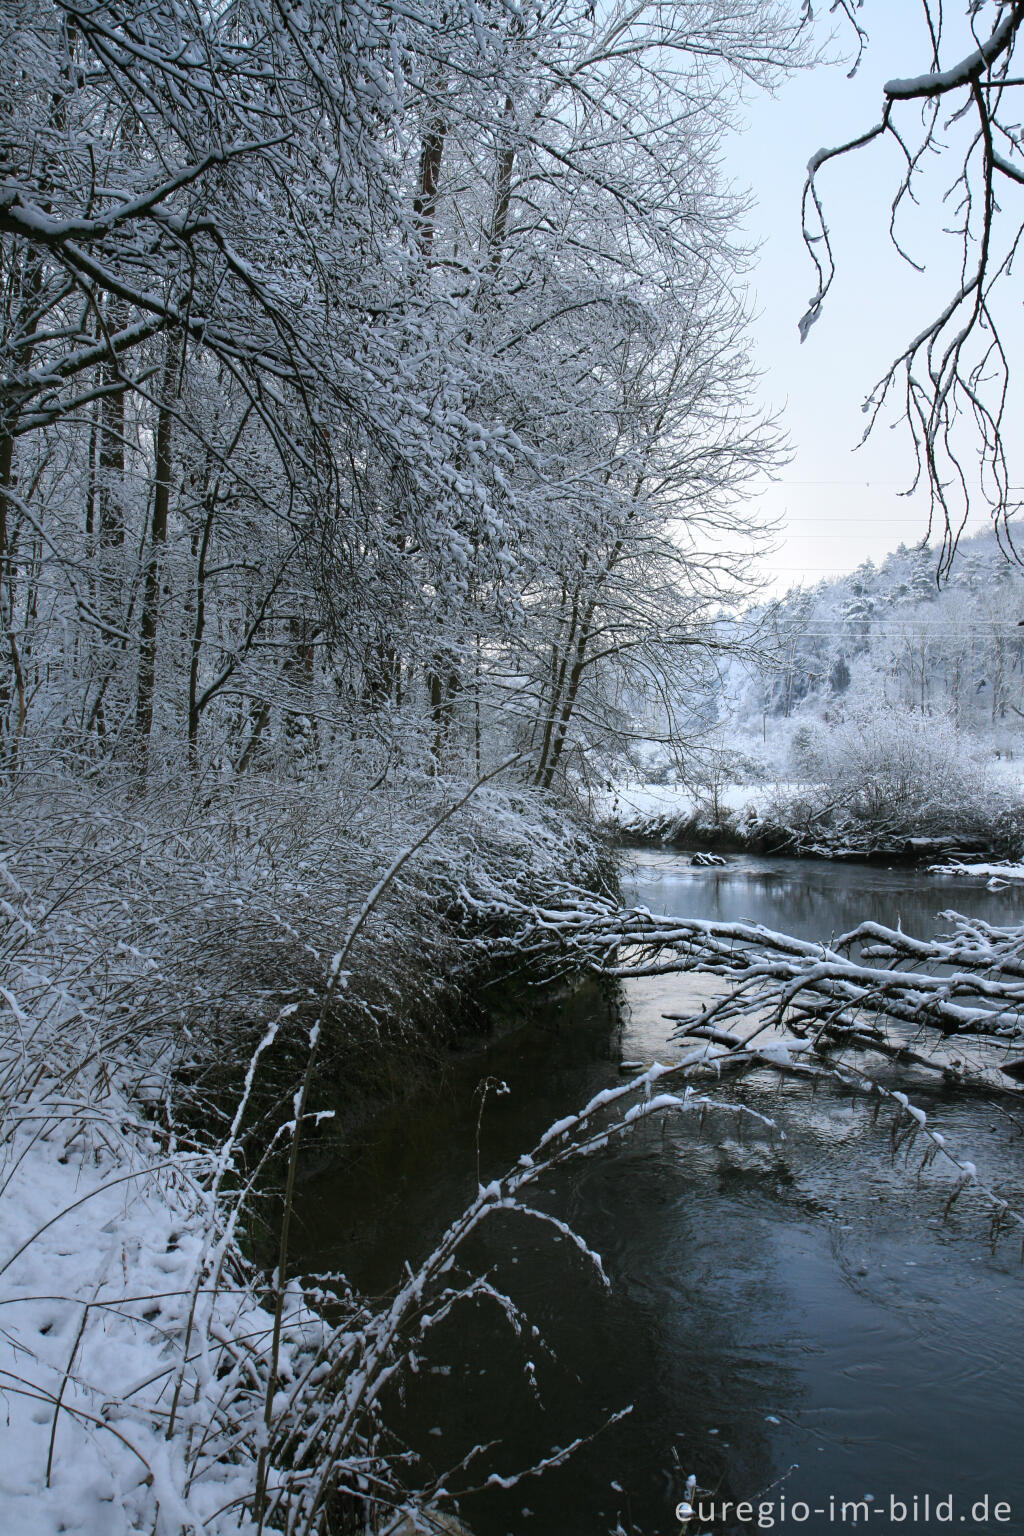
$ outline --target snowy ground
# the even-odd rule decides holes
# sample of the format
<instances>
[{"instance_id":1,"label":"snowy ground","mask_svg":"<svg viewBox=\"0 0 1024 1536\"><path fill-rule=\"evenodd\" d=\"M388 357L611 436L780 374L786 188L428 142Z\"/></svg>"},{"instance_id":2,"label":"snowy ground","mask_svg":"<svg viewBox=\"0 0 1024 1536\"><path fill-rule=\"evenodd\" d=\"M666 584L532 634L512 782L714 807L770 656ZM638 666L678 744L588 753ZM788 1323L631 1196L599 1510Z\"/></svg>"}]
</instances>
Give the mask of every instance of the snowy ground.
<instances>
[{"instance_id":1,"label":"snowy ground","mask_svg":"<svg viewBox=\"0 0 1024 1536\"><path fill-rule=\"evenodd\" d=\"M987 760L985 767L986 773L993 786L1003 790L1013 798L1019 800L1024 799L1024 757L1008 758L1003 757Z\"/></svg>"},{"instance_id":2,"label":"snowy ground","mask_svg":"<svg viewBox=\"0 0 1024 1536\"><path fill-rule=\"evenodd\" d=\"M256 1343L271 1323L245 1291L224 1287L215 1302L200 1294L191 1331L188 1324L196 1279L209 1271L202 1192L189 1178L189 1159L179 1154L171 1164L137 1126L129 1106L112 1095L90 1115L60 1116L57 1102L28 1104L6 1146L2 1177L3 1236L0 1245L0 1380L5 1428L0 1478L0 1529L15 1536L49 1536L58 1532L113 1536L135 1531L246 1530L228 1510L252 1488L251 1465L218 1456L230 1424L217 1421L214 1399L200 1389L217 1362L193 1358L219 1333ZM166 1438L177 1390L176 1432ZM231 1393L217 1395L225 1408Z\"/></svg>"},{"instance_id":3,"label":"snowy ground","mask_svg":"<svg viewBox=\"0 0 1024 1536\"><path fill-rule=\"evenodd\" d=\"M132 1096L104 1083L102 1071L94 1078L91 1103L68 1099L53 1082L27 1096L8 1122L0 1178L0 1385L4 1430L0 1475L0 1531L5 1536L252 1536L258 1525L252 1518L275 1318L261 1304L235 1243L236 1204L217 1192L229 1161L221 1154L192 1153L155 1139L133 1106ZM296 1406L303 1413L301 1361L312 1360L330 1332L293 1283L284 1300L273 1410L275 1423ZM270 1464L266 1485L272 1493L282 1480ZM276 1517L263 1525L267 1535L282 1528ZM0 1079L10 1080L10 1057L1 1063Z\"/></svg>"}]
</instances>

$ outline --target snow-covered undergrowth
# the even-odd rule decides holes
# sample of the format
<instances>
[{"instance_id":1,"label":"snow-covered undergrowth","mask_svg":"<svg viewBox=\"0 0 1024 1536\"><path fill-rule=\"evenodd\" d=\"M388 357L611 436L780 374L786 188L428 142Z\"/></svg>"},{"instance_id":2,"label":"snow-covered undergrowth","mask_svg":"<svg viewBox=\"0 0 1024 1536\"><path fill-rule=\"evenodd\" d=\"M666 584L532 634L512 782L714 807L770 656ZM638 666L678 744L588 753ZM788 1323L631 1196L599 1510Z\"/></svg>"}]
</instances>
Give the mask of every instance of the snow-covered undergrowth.
<instances>
[{"instance_id":1,"label":"snow-covered undergrowth","mask_svg":"<svg viewBox=\"0 0 1024 1536\"><path fill-rule=\"evenodd\" d=\"M973 782L960 781L946 793L925 764L913 777L868 761L857 762L852 755L846 763L837 760L828 776L763 784L725 782L716 788L713 804L706 790L686 785L620 784L601 795L597 809L611 831L620 835L681 846L730 846L762 852L789 852L830 857L838 853L928 856L982 851L1017 856L1024 845L1024 788L1009 775L976 776Z\"/></svg>"},{"instance_id":2,"label":"snow-covered undergrowth","mask_svg":"<svg viewBox=\"0 0 1024 1536\"><path fill-rule=\"evenodd\" d=\"M338 1279L305 1296L281 1267L261 1277L243 1255L247 1203L266 1181L265 1160L290 1143L297 1117L311 1123L325 1106L285 1091L274 1123L252 1112L267 1061L289 1034L297 1058L366 1017L382 1026L416 982L420 996L459 967L458 888L520 897L584 869L594 848L536 799L486 785L404 865L400 854L458 798L455 787L422 780L368 795L364 784L257 781L220 802L215 791L201 799L173 787L132 799L119 786L43 777L5 796L0 872L0 1381L6 1440L0 1475L0 1529L23 1535L346 1530L368 1493L379 1509L422 1509L432 1491L406 1499L399 1475L377 1451L379 1396L420 1329L431 1288L435 1313L451 1310L461 1287L451 1274L461 1237L500 1200L493 1190L383 1312L363 1306ZM389 862L395 874L371 908L365 897ZM342 947L345 970L324 984ZM216 1093L205 1100L203 1084L216 1069Z\"/></svg>"},{"instance_id":3,"label":"snow-covered undergrowth","mask_svg":"<svg viewBox=\"0 0 1024 1536\"><path fill-rule=\"evenodd\" d=\"M0 1515L5 1529L29 1536L63 1530L105 1536L122 1531L220 1528L217 1514L252 1496L251 1470L238 1447L272 1322L228 1255L218 1249L219 1226L211 1201L212 1161L151 1136L123 1087L89 1070L77 1074L71 1103L60 1079L35 1075L34 1088L5 1105L0 1373L5 1415L5 1446L0 1483ZM176 1396L178 1424L170 1426Z\"/></svg>"},{"instance_id":4,"label":"snow-covered undergrowth","mask_svg":"<svg viewBox=\"0 0 1024 1536\"><path fill-rule=\"evenodd\" d=\"M765 824L779 786L727 783L720 786L715 807L711 805L707 796L698 789L688 785L636 784L622 783L595 797L595 811L611 830L621 835L666 842L723 838L741 843L753 840L751 829Z\"/></svg>"},{"instance_id":5,"label":"snow-covered undergrowth","mask_svg":"<svg viewBox=\"0 0 1024 1536\"><path fill-rule=\"evenodd\" d=\"M876 702L817 730L807 725L793 754L807 788L780 801L780 810L804 843L825 837L853 842L950 835L1004 842L1013 802L1005 784L997 784L973 742L950 715L885 706Z\"/></svg>"}]
</instances>

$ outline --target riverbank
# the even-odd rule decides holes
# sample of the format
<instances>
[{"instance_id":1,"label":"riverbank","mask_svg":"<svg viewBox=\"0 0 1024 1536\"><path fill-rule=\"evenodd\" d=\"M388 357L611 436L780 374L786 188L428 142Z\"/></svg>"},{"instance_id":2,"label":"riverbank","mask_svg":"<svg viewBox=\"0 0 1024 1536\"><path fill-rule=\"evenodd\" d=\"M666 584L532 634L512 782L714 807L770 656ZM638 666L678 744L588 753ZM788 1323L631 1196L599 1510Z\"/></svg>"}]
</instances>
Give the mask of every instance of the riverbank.
<instances>
[{"instance_id":1,"label":"riverbank","mask_svg":"<svg viewBox=\"0 0 1024 1536\"><path fill-rule=\"evenodd\" d=\"M713 799L681 786L641 785L615 787L598 797L596 811L608 834L623 844L691 851L727 852L920 866L943 861L1015 860L1024 852L1024 797L1015 798L1008 792L994 800L987 818L972 817L969 826L957 826L957 809L951 807L945 827L919 823L896 807L883 824L874 824L835 804L816 805L813 786L795 784L723 785Z\"/></svg>"},{"instance_id":2,"label":"riverbank","mask_svg":"<svg viewBox=\"0 0 1024 1536\"><path fill-rule=\"evenodd\" d=\"M522 975L476 999L505 912L609 879L603 850L583 823L545 797L489 785L449 817L467 785L404 782L377 799L354 785L266 780L187 801L173 785L141 795L81 780L41 783L4 803L0 1104L2 1147L0 1286L0 1383L6 1391L10 1453L0 1471L0 1523L23 1536L242 1533L288 1528L312 1536L329 1500L333 1533L361 1530L367 1494L398 1520L434 1497L430 1483L409 1494L376 1451L380 1396L399 1359L416 1359L425 1294L444 1301L459 1245L499 1199L514 1207L516 1194L483 1187L442 1248L409 1274L397 1297L370 1305L350 1291L344 1276L321 1275L307 1296L298 1281L300 1244L282 1248L278 1198L298 1130L305 1178L337 1155L330 1120L343 1121L349 1149L388 1101L401 1122L403 1096L505 1025L521 1021Z\"/></svg>"},{"instance_id":3,"label":"riverbank","mask_svg":"<svg viewBox=\"0 0 1024 1536\"><path fill-rule=\"evenodd\" d=\"M421 780L369 798L359 784L259 780L202 801L170 785L141 797L124 786L64 779L5 796L0 872L4 984L0 992L0 1306L0 1379L8 1419L0 1481L0 1526L21 1536L222 1533L316 1529L326 1497L335 1531L356 1527L374 1435L374 1381L391 1367L380 1337L390 1314L370 1308L324 1279L310 1302L280 1266L280 1234L265 1274L250 1259L252 1222L280 1225L265 1188L279 1183L296 1127L296 1083L307 1068L311 1083L299 1131L304 1139L340 1108L354 1127L367 1107L401 1091L404 1071L426 1073L460 1032L484 1022L461 1004L485 960L489 937L471 927L466 900L535 897L562 880L593 880L602 854L582 824L542 797L486 785L457 817L445 815L468 787ZM320 1466L307 1427L318 1415L335 1424L330 1461ZM403 1506L401 1487L376 1483L382 1505ZM415 858L404 854L434 824L437 830ZM324 1376L324 1360L345 1361L352 1368ZM342 1404L358 1381L366 1402ZM306 1497L315 1475L321 1503Z\"/></svg>"}]
</instances>

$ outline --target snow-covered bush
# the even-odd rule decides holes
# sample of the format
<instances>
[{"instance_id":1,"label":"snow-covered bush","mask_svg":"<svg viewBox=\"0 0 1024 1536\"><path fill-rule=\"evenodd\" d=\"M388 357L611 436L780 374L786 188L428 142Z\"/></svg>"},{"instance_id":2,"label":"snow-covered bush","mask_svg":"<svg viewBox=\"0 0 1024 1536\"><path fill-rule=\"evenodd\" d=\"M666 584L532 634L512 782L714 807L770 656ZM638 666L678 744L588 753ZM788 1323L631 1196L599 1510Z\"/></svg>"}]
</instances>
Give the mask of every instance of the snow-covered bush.
<instances>
[{"instance_id":1,"label":"snow-covered bush","mask_svg":"<svg viewBox=\"0 0 1024 1536\"><path fill-rule=\"evenodd\" d=\"M825 727L815 720L801 720L795 727L790 737L788 752L788 765L793 778L799 782L814 782L828 772L824 747Z\"/></svg>"},{"instance_id":2,"label":"snow-covered bush","mask_svg":"<svg viewBox=\"0 0 1024 1536\"><path fill-rule=\"evenodd\" d=\"M881 705L858 710L829 728L805 722L793 734L791 752L793 768L810 786L801 793L799 807L792 808L807 820L897 834L986 833L1002 810L1004 799L979 760L976 742L959 731L950 715L928 714Z\"/></svg>"}]
</instances>

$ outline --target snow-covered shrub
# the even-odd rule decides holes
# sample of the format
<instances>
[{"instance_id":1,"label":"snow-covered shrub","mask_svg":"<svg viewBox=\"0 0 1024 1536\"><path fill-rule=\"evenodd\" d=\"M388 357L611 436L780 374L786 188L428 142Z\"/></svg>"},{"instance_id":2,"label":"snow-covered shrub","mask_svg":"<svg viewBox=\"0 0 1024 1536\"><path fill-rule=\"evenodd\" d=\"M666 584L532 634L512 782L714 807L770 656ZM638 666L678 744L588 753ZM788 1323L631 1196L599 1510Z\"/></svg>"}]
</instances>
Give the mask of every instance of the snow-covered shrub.
<instances>
[{"instance_id":1,"label":"snow-covered shrub","mask_svg":"<svg viewBox=\"0 0 1024 1536\"><path fill-rule=\"evenodd\" d=\"M804 719L800 721L793 730L789 743L788 758L789 769L794 779L801 782L816 781L828 772L824 740L825 728L815 720Z\"/></svg>"},{"instance_id":2,"label":"snow-covered shrub","mask_svg":"<svg viewBox=\"0 0 1024 1536\"><path fill-rule=\"evenodd\" d=\"M991 827L1003 804L1003 797L990 780L972 739L959 732L951 717L877 705L856 711L828 729L805 723L794 734L792 748L794 767L799 765L803 779L814 781L801 795L799 810L805 818L897 834L983 833Z\"/></svg>"}]
</instances>

